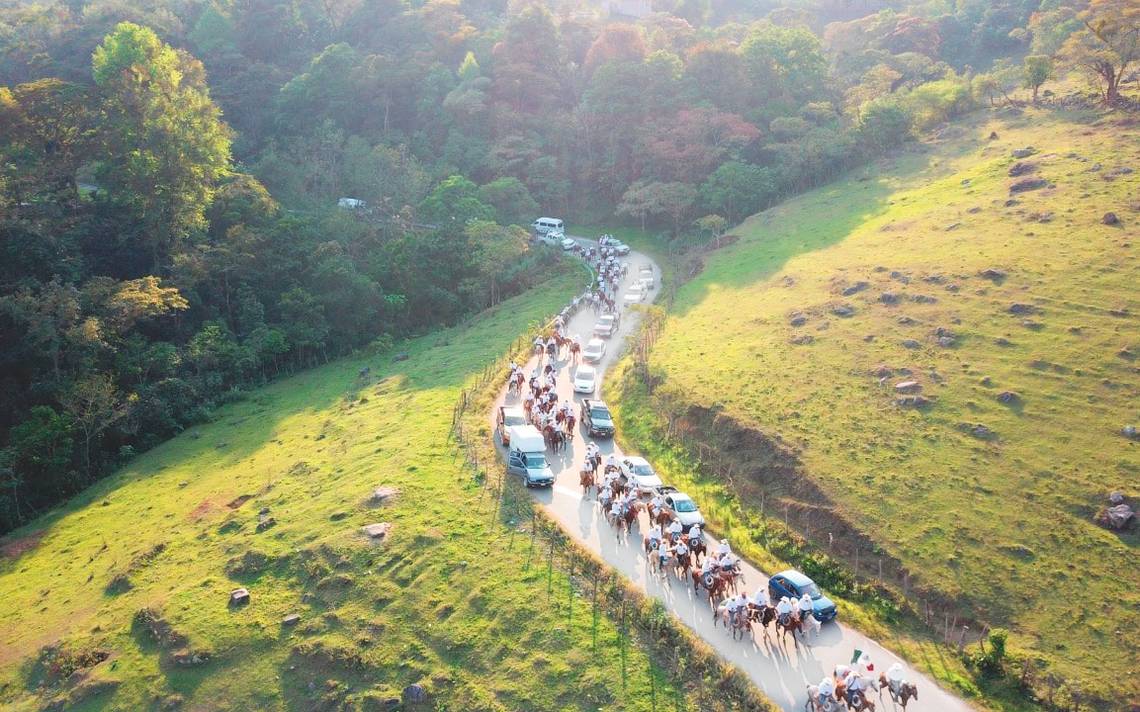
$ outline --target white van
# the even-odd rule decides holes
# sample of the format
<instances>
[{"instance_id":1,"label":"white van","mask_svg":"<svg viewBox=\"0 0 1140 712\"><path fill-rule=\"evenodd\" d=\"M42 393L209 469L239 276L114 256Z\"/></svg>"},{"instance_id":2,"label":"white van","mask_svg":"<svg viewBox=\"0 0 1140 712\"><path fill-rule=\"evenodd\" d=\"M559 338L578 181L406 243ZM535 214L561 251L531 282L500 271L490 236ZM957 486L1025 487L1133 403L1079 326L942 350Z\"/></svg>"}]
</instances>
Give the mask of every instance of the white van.
<instances>
[{"instance_id":1,"label":"white van","mask_svg":"<svg viewBox=\"0 0 1140 712\"><path fill-rule=\"evenodd\" d=\"M510 426L509 431L508 471L523 476L526 487L552 486L554 482L554 475L545 457L546 445L541 433L532 425Z\"/></svg>"},{"instance_id":2,"label":"white van","mask_svg":"<svg viewBox=\"0 0 1140 712\"><path fill-rule=\"evenodd\" d=\"M564 224L561 219L545 217L539 217L531 226L536 234L543 235L552 232L564 233Z\"/></svg>"}]
</instances>

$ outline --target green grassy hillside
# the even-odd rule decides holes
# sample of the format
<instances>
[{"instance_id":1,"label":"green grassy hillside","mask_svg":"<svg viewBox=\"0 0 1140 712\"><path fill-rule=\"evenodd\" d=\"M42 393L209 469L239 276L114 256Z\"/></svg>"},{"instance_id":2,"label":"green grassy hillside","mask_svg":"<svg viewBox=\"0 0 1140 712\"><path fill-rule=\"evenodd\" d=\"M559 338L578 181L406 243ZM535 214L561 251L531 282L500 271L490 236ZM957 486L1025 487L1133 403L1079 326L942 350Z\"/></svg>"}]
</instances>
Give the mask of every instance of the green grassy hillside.
<instances>
[{"instance_id":1,"label":"green grassy hillside","mask_svg":"<svg viewBox=\"0 0 1140 712\"><path fill-rule=\"evenodd\" d=\"M0 542L0 706L14 710L38 709L56 702L70 709L381 709L408 684L421 682L432 696L427 709L645 709L650 703L649 658L635 643L621 654L615 624L602 618L594 652L589 604L568 618L565 598L548 597L545 565L529 567L526 547L508 549L490 497L483 499L447 440L453 405L464 381L501 352L529 323L556 310L581 283L581 274L554 279L549 287L509 301L468 325L401 345L411 358L396 364L387 356L341 362L280 382L218 412L214 423L190 431L141 457L66 506ZM386 541L373 545L360 529L377 521L394 525ZM252 592L249 606L228 607L229 592L241 585ZM379 485L400 490L386 505L368 502ZM356 377L366 363L373 368L367 384ZM282 620L296 612L301 620L291 627ZM655 691L668 694L662 678Z\"/></svg>"},{"instance_id":2,"label":"green grassy hillside","mask_svg":"<svg viewBox=\"0 0 1140 712\"><path fill-rule=\"evenodd\" d=\"M689 434L714 446L732 447L740 465L710 486L756 512L766 496L769 515L788 508L818 538L845 525L878 545L890 571L910 571L909 587L952 605L962 620L1011 627L1015 643L1085 690L1139 699L1135 631L1140 623L1140 557L1137 533L1116 534L1096 526L1093 516L1113 489L1140 496L1140 444L1123 437L1120 430L1140 418L1140 132L1134 120L1031 112L1001 119L988 115L949 128L925 147L752 217L733 231L739 241L707 255L704 272L680 288L649 363L660 384L649 407L668 413L674 433L697 420L707 428ZM929 403L899 402L898 384L907 381ZM1042 186L1014 194L1011 185L1040 178ZM1011 150L1032 145L1034 155L1015 160ZM1103 224L1106 212L1115 212L1120 224ZM863 574L873 560L864 549Z\"/></svg>"}]
</instances>

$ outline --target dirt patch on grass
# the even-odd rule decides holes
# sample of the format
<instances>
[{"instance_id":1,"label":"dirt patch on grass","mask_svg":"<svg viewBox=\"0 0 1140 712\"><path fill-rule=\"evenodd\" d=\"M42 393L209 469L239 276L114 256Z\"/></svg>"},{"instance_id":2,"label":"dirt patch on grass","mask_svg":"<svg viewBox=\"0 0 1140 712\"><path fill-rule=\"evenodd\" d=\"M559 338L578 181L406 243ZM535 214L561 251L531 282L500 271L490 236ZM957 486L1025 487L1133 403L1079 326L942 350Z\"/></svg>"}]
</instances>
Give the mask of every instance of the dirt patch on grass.
<instances>
[{"instance_id":1,"label":"dirt patch on grass","mask_svg":"<svg viewBox=\"0 0 1140 712\"><path fill-rule=\"evenodd\" d=\"M248 494L243 494L228 502L226 506L230 509L236 509L240 507L249 500L253 498L254 495Z\"/></svg>"},{"instance_id":2,"label":"dirt patch on grass","mask_svg":"<svg viewBox=\"0 0 1140 712\"><path fill-rule=\"evenodd\" d=\"M217 505L211 500L204 500L186 515L190 521L196 522L200 521L208 515Z\"/></svg>"},{"instance_id":3,"label":"dirt patch on grass","mask_svg":"<svg viewBox=\"0 0 1140 712\"><path fill-rule=\"evenodd\" d=\"M46 530L40 530L21 537L11 539L0 544L0 558L15 559L36 548L46 534Z\"/></svg>"}]
</instances>

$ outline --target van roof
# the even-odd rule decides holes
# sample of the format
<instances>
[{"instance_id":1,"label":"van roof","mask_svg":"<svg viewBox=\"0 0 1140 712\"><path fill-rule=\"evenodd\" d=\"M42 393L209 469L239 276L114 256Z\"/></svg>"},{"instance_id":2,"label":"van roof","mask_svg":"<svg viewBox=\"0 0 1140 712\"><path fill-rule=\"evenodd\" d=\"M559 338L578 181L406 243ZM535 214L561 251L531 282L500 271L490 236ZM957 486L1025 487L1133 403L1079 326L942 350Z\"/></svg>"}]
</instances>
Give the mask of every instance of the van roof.
<instances>
[{"instance_id":1,"label":"van roof","mask_svg":"<svg viewBox=\"0 0 1140 712\"><path fill-rule=\"evenodd\" d=\"M545 441L541 433L532 425L521 425L519 426L510 426L509 431L510 440L512 449L517 449L525 451L545 451Z\"/></svg>"},{"instance_id":2,"label":"van roof","mask_svg":"<svg viewBox=\"0 0 1140 712\"><path fill-rule=\"evenodd\" d=\"M539 217L535 222L549 222L558 223L563 221L557 218L547 217Z\"/></svg>"}]
</instances>

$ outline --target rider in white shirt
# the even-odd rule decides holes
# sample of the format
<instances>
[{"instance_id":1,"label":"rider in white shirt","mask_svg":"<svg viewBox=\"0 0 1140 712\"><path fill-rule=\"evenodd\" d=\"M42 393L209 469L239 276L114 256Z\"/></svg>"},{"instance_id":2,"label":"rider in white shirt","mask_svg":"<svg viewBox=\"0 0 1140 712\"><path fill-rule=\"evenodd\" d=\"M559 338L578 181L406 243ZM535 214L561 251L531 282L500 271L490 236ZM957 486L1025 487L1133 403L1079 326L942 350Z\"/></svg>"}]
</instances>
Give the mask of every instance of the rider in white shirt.
<instances>
[{"instance_id":1,"label":"rider in white shirt","mask_svg":"<svg viewBox=\"0 0 1140 712\"><path fill-rule=\"evenodd\" d=\"M791 603L786 596L780 599L776 606L776 610L777 614L781 620L786 620L792 613L793 609Z\"/></svg>"},{"instance_id":2,"label":"rider in white shirt","mask_svg":"<svg viewBox=\"0 0 1140 712\"><path fill-rule=\"evenodd\" d=\"M727 539L721 539L718 544L716 555L721 556L731 553L731 549Z\"/></svg>"},{"instance_id":3,"label":"rider in white shirt","mask_svg":"<svg viewBox=\"0 0 1140 712\"><path fill-rule=\"evenodd\" d=\"M835 684L832 678L825 676L818 685L818 693L821 701L825 701L829 698L834 698L835 692Z\"/></svg>"},{"instance_id":4,"label":"rider in white shirt","mask_svg":"<svg viewBox=\"0 0 1140 712\"><path fill-rule=\"evenodd\" d=\"M758 607L764 608L770 605L770 598L768 589L766 585L760 586L752 597L752 604Z\"/></svg>"},{"instance_id":5,"label":"rider in white shirt","mask_svg":"<svg viewBox=\"0 0 1140 712\"><path fill-rule=\"evenodd\" d=\"M672 540L679 540L683 530L683 526L679 520L675 520L668 526L668 531Z\"/></svg>"},{"instance_id":6,"label":"rider in white shirt","mask_svg":"<svg viewBox=\"0 0 1140 712\"><path fill-rule=\"evenodd\" d=\"M688 537L691 543L700 543L702 536L701 527L697 524L693 524L689 530Z\"/></svg>"},{"instance_id":7,"label":"rider in white shirt","mask_svg":"<svg viewBox=\"0 0 1140 712\"><path fill-rule=\"evenodd\" d=\"M664 499L659 493L654 495L650 502L650 505L655 513L660 511L664 505Z\"/></svg>"},{"instance_id":8,"label":"rider in white shirt","mask_svg":"<svg viewBox=\"0 0 1140 712\"><path fill-rule=\"evenodd\" d=\"M805 620L813 614L814 610L814 604L810 596L805 592L798 601L801 620Z\"/></svg>"},{"instance_id":9,"label":"rider in white shirt","mask_svg":"<svg viewBox=\"0 0 1140 712\"><path fill-rule=\"evenodd\" d=\"M612 504L610 512L612 516L616 518L621 515L621 505L620 501L616 500Z\"/></svg>"},{"instance_id":10,"label":"rider in white shirt","mask_svg":"<svg viewBox=\"0 0 1140 712\"><path fill-rule=\"evenodd\" d=\"M674 551L679 561L685 561L685 557L689 556L689 549L682 539L674 546Z\"/></svg>"},{"instance_id":11,"label":"rider in white shirt","mask_svg":"<svg viewBox=\"0 0 1140 712\"><path fill-rule=\"evenodd\" d=\"M654 524L650 529L648 533L648 538L651 543L655 542L659 544L662 537L662 533L660 525Z\"/></svg>"},{"instance_id":12,"label":"rider in white shirt","mask_svg":"<svg viewBox=\"0 0 1140 712\"><path fill-rule=\"evenodd\" d=\"M713 562L710 557L706 557L702 565L701 570L702 575L706 575L712 572L713 566Z\"/></svg>"}]
</instances>

